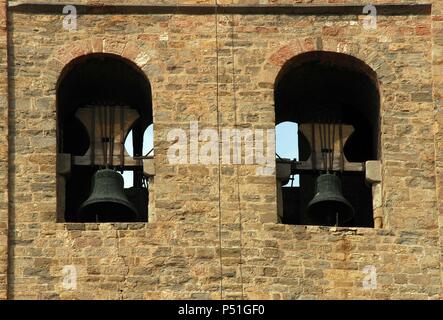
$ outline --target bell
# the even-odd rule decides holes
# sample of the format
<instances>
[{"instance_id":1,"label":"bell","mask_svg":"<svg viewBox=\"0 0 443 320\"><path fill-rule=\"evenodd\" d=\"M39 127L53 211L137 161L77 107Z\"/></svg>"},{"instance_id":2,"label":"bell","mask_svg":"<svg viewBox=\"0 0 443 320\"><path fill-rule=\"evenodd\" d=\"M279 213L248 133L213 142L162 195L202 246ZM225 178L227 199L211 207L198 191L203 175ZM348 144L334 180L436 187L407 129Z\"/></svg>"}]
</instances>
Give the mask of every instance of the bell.
<instances>
[{"instance_id":1,"label":"bell","mask_svg":"<svg viewBox=\"0 0 443 320\"><path fill-rule=\"evenodd\" d=\"M316 193L312 200L308 203L308 216L317 223L325 225L335 225L337 226L342 225L350 220L354 217L354 209L350 203L346 200L342 194L342 187L341 182L338 176L331 174L323 174L318 177L316 181Z\"/></svg>"},{"instance_id":2,"label":"bell","mask_svg":"<svg viewBox=\"0 0 443 320\"><path fill-rule=\"evenodd\" d=\"M97 171L94 175L92 181L92 192L87 200L83 202L80 208L79 213L83 221L96 222L111 222L134 221L137 215L137 211L134 207L128 200L124 192L124 182L122 176L116 171L109 169L103 169Z\"/></svg>"}]
</instances>

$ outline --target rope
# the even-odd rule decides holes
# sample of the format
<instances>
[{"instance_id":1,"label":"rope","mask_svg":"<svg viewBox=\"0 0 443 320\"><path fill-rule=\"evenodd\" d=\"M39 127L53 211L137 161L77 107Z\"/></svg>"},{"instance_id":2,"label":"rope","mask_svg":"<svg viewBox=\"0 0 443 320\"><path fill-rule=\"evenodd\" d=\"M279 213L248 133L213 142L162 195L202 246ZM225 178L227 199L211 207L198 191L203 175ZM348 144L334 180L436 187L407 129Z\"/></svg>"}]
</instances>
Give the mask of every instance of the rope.
<instances>
[{"instance_id":1,"label":"rope","mask_svg":"<svg viewBox=\"0 0 443 320\"><path fill-rule=\"evenodd\" d=\"M339 132L340 150L340 171L343 172L344 170L344 152L343 141L342 124L340 120L339 125Z\"/></svg>"},{"instance_id":2,"label":"rope","mask_svg":"<svg viewBox=\"0 0 443 320\"><path fill-rule=\"evenodd\" d=\"M219 158L218 169L218 187L219 197L218 201L219 221L219 251L220 273L220 299L223 300L223 276L222 253L222 226L221 203L221 151L218 147ZM218 35L218 7L217 0L215 0L215 27L216 61L216 99L217 121L217 129L219 136L221 132L220 123L219 100L219 70Z\"/></svg>"},{"instance_id":3,"label":"rope","mask_svg":"<svg viewBox=\"0 0 443 320\"><path fill-rule=\"evenodd\" d=\"M334 168L334 163L335 145L335 131L336 127L333 121L332 123L332 139L331 144L332 144L331 161L331 169L333 172Z\"/></svg>"},{"instance_id":4,"label":"rope","mask_svg":"<svg viewBox=\"0 0 443 320\"><path fill-rule=\"evenodd\" d=\"M328 160L328 173L330 170L331 172L333 168L332 163L333 159L332 155L333 143L333 138L331 132L331 126L333 129L332 120L330 119L328 119L328 146L327 150Z\"/></svg>"},{"instance_id":5,"label":"rope","mask_svg":"<svg viewBox=\"0 0 443 320\"><path fill-rule=\"evenodd\" d=\"M91 136L92 134L91 145L91 163L93 167L95 164L95 150L96 152L95 142L96 136L95 138L96 130L96 108L93 104L92 109L92 123L91 125L92 129Z\"/></svg>"},{"instance_id":6,"label":"rope","mask_svg":"<svg viewBox=\"0 0 443 320\"><path fill-rule=\"evenodd\" d=\"M324 132L325 130L325 125L321 123L321 120L319 124L318 123L320 134L320 146L321 150L320 150L323 163L323 168L326 173L327 170L327 159L325 154L326 142L326 132Z\"/></svg>"},{"instance_id":7,"label":"rope","mask_svg":"<svg viewBox=\"0 0 443 320\"><path fill-rule=\"evenodd\" d=\"M320 137L320 150L323 163L323 168L326 173L334 171L335 140L336 138L336 123L332 117L330 118L319 119L318 125ZM343 160L342 129L340 121L339 125L340 151L340 166L343 167ZM313 151L314 149L313 155L315 155L315 126L313 123L312 128L312 135ZM313 168L315 164L314 157L313 160Z\"/></svg>"},{"instance_id":8,"label":"rope","mask_svg":"<svg viewBox=\"0 0 443 320\"><path fill-rule=\"evenodd\" d=\"M111 108L110 113L110 141L109 139L110 147L110 155L109 153L110 159L110 163L111 167L113 166L113 162L114 146L114 139L115 121L115 109L117 108Z\"/></svg>"},{"instance_id":9,"label":"rope","mask_svg":"<svg viewBox=\"0 0 443 320\"><path fill-rule=\"evenodd\" d=\"M105 127L104 113L104 109L102 106L98 106L99 115L100 131L102 145L103 161L103 165L105 168L106 164L106 145L104 139L105 134L105 130L104 125Z\"/></svg>"},{"instance_id":10,"label":"rope","mask_svg":"<svg viewBox=\"0 0 443 320\"><path fill-rule=\"evenodd\" d=\"M315 150L316 150L315 135L315 123L312 123L311 126L312 144L312 151L311 149L312 158L311 156L312 162L312 169L313 171L316 170L316 164L317 158Z\"/></svg>"},{"instance_id":11,"label":"rope","mask_svg":"<svg viewBox=\"0 0 443 320\"><path fill-rule=\"evenodd\" d=\"M124 163L124 149L125 151L124 142L124 125L125 119L123 110L123 106L121 106L120 109L120 163L123 173Z\"/></svg>"}]
</instances>

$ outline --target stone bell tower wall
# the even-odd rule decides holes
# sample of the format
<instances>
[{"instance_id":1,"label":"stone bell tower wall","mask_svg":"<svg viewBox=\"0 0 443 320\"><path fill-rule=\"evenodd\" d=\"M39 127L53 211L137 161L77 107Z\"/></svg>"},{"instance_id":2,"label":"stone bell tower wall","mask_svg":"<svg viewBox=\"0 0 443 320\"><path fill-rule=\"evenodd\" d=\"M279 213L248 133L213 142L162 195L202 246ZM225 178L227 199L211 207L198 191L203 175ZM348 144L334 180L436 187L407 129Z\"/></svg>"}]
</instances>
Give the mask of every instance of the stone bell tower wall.
<instances>
[{"instance_id":1,"label":"stone bell tower wall","mask_svg":"<svg viewBox=\"0 0 443 320\"><path fill-rule=\"evenodd\" d=\"M112 8L88 7L99 2L85 0L74 3L83 11L78 17L76 30L63 30L63 6L34 1L10 7L7 16L5 1L0 1L0 77L0 184L0 297L15 299L221 299L357 299L442 299L441 251L443 223L440 212L440 107L441 4L422 1L373 1L379 9L376 31L363 29L362 1L352 0L330 3L326 1L272 2L272 6L289 4L297 9L263 12L250 4L223 2L231 10L214 7L211 1L186 1L187 7L179 1L165 1L166 7L137 6L127 7L128 1L112 1L122 6ZM200 128L231 128L274 129L274 88L276 77L286 62L299 54L317 50L343 53L359 59L376 73L381 97L380 158L383 178L373 194L375 212L384 222L376 228L341 228L277 224L276 177L258 174L257 165L243 164L170 164L167 158L169 130L177 128L188 130L190 121L198 121ZM133 61L151 82L155 131L155 187L150 199L149 223L57 223L56 174L57 143L56 108L57 81L64 67L77 57L100 52L114 54ZM66 279L76 274L76 287L66 286ZM6 16L9 22L7 35Z\"/></svg>"}]
</instances>

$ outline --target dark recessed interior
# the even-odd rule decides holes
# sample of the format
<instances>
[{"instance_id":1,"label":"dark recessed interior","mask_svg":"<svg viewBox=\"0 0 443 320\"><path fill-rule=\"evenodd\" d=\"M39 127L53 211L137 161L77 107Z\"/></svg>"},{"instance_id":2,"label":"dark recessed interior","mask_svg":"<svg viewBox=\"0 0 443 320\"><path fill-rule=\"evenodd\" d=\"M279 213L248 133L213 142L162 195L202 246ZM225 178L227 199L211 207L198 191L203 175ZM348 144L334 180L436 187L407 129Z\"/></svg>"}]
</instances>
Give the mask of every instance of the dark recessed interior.
<instances>
[{"instance_id":1,"label":"dark recessed interior","mask_svg":"<svg viewBox=\"0 0 443 320\"><path fill-rule=\"evenodd\" d=\"M361 61L348 55L326 52L311 52L296 57L285 65L277 78L275 86L275 104L276 124L286 121L294 122L298 124L316 122L329 119L346 124L351 124L355 130L344 147L344 154L349 162L363 162L378 158L379 130L379 93L375 73ZM363 226L372 226L372 200L370 188L365 184L364 173L346 172L341 174L344 195L354 206L356 213L356 218L348 225ZM315 186L315 178L319 173L310 173L300 174L300 187L292 188L286 188L283 195L286 211L287 223L317 224L306 217L306 205L313 198ZM299 132L299 160L306 160L310 153L310 148L304 136Z\"/></svg>"},{"instance_id":2,"label":"dark recessed interior","mask_svg":"<svg viewBox=\"0 0 443 320\"><path fill-rule=\"evenodd\" d=\"M92 54L75 59L63 71L58 83L57 94L58 148L58 152L79 156L84 155L88 149L90 143L87 131L75 115L78 108L87 105L125 105L137 110L140 117L132 127L134 156L142 156L144 131L153 122L152 111L151 90L149 82L141 70L131 62L115 55L109 54ZM92 167L72 166L70 176L66 182L66 208L64 216L66 221L78 221L78 208L89 195L92 175L100 168L96 166ZM142 167L132 167L134 174L134 188L144 188ZM135 194L139 195L144 193L125 190L133 199ZM135 203L145 203L147 198L147 189L145 199L134 199ZM146 214L140 213L140 220L146 220L147 212L146 208ZM122 172L125 168L119 167Z\"/></svg>"}]
</instances>

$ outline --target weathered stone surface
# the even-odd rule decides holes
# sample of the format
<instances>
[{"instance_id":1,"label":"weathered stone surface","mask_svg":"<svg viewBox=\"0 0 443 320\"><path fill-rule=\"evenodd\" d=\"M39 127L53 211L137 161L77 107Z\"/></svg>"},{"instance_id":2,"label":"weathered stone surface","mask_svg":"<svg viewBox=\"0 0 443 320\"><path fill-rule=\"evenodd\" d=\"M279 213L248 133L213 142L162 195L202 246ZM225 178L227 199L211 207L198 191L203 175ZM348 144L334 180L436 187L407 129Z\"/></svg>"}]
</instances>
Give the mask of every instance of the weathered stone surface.
<instances>
[{"instance_id":1,"label":"weathered stone surface","mask_svg":"<svg viewBox=\"0 0 443 320\"><path fill-rule=\"evenodd\" d=\"M9 11L10 63L8 76L5 1L0 0L0 191L0 298L23 299L328 299L434 299L443 297L441 248L443 239L442 196L443 146L441 106L443 82L443 3L434 0L432 15L378 15L377 31L367 31L362 26L362 15L215 15L170 14L113 15L87 14L79 17L77 31L62 29L62 15ZM280 225L276 223L275 176L257 176L257 166L248 164L172 165L167 161L167 133L172 128L189 129L189 121L198 121L201 128L274 128L274 83L283 65L296 55L313 49L345 53L361 60L377 73L381 95L381 143L382 181L375 190L374 217L381 220L376 229ZM81 55L102 52L117 54L132 61L145 73L152 87L155 128L155 181L150 186L149 223L80 224L56 222L56 117L55 108L57 81L64 67L73 59ZM73 267L77 275L77 288L68 290L63 285L67 267ZM359 0L340 1L306 0L296 4L367 4ZM257 1L248 4L294 5L293 1ZM366 287L369 272L376 272L376 287ZM400 4L425 1L381 0L372 2ZM214 2L184 0L183 4L200 3L210 5ZM221 1L223 5L245 4L241 1ZM154 3L176 5L176 0ZM80 0L74 3L93 3L98 1ZM7 272L13 281L7 284ZM117 0L105 3L128 3Z\"/></svg>"}]
</instances>

